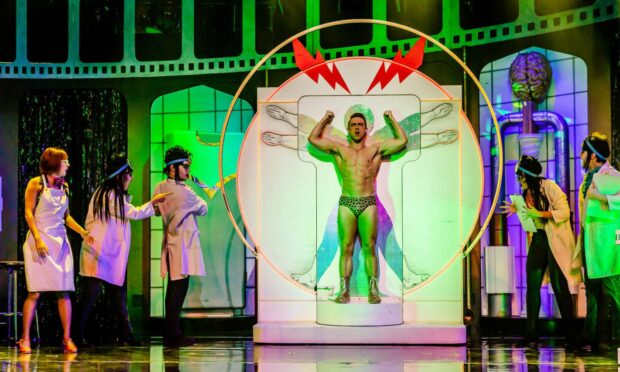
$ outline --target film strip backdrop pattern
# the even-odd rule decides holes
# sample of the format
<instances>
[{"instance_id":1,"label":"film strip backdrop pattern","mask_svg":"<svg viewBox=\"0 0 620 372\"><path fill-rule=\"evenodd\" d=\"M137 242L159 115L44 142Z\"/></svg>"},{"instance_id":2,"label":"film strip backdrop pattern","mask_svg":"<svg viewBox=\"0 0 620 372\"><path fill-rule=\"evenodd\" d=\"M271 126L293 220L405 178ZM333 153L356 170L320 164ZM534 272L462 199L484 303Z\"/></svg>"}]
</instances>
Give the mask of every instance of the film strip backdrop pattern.
<instances>
[{"instance_id":1,"label":"film strip backdrop pattern","mask_svg":"<svg viewBox=\"0 0 620 372\"><path fill-rule=\"evenodd\" d=\"M80 15L87 2L78 0L59 0L66 9L66 24L61 25L67 37L66 61L59 63L30 62L27 41L28 19L28 0L8 0L6 9L16 16L7 18L7 31L15 36L15 47L7 61L0 61L0 78L52 79L141 77L216 74L249 71L271 47L280 41L273 31L274 27L286 28L283 32L286 36L335 19L324 14L335 6L329 3L309 0L272 2L266 1L234 0L218 5L202 0L178 0L179 23L176 27L177 35L166 40L178 43L178 57L165 58L155 61L146 61L136 42L145 34L136 32L141 26L136 20L136 12L140 12L140 0L116 2L118 23L122 30L122 51L111 52L120 60L113 62L83 62L80 47L87 44L80 37ZM590 5L546 14L537 7L538 0L515 0L503 6L511 8L515 18L507 22L484 27L463 28L461 18L467 3L460 0L430 0L413 5L398 1L373 0L370 8L361 11L355 18L368 18L392 21L420 29L452 49L506 41L585 26L618 18L620 5L616 0L591 0ZM391 58L398 49L408 51L416 40L409 38L399 39L399 33L380 25L372 25L371 34L368 40L361 39L353 46L341 46L321 39L321 32L312 33L304 42L309 50L322 49L326 60L352 56L371 56ZM280 69L295 68L292 49L273 56L266 65L265 69ZM420 19L416 6L431 12L434 23ZM234 37L222 37L220 26L229 27ZM265 41L264 32L272 32L272 46L263 46ZM284 26L276 24L273 16L279 14L288 21ZM208 22L198 17L205 12L212 15ZM438 47L429 45L426 52L440 51ZM218 29L210 25L210 21L216 22ZM260 34L261 41L255 37Z\"/></svg>"}]
</instances>

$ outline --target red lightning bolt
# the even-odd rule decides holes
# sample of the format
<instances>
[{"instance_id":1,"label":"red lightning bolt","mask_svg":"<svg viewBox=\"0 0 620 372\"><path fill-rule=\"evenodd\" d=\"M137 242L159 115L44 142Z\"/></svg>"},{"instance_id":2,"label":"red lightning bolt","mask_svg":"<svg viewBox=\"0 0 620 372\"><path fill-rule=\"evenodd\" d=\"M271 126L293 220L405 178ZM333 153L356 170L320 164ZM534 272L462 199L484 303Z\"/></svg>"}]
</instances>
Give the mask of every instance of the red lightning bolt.
<instances>
[{"instance_id":1,"label":"red lightning bolt","mask_svg":"<svg viewBox=\"0 0 620 372\"><path fill-rule=\"evenodd\" d=\"M400 49L392 60L396 63L390 63L387 69L385 67L385 63L382 63L375 77L369 87L366 93L370 92L378 83L382 89L398 74L400 83L405 80L413 71L421 66L423 59L425 44L425 38L420 38L406 55L403 58Z\"/></svg>"},{"instance_id":2,"label":"red lightning bolt","mask_svg":"<svg viewBox=\"0 0 620 372\"><path fill-rule=\"evenodd\" d=\"M293 46L296 65L310 77L315 83L318 82L319 76L323 76L326 82L335 90L336 85L340 85L343 88L350 94L349 88L340 73L335 64L333 64L332 70L323 62L326 62L318 50L316 54L316 58L313 58L306 48L296 38L293 42Z\"/></svg>"}]
</instances>

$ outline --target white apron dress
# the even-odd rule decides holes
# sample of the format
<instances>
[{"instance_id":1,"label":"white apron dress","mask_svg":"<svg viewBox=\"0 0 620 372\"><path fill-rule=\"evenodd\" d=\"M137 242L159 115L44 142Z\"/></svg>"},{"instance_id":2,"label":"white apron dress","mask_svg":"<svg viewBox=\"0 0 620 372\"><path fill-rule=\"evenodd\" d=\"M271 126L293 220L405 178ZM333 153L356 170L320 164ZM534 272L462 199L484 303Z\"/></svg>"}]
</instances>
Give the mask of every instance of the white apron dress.
<instances>
[{"instance_id":1,"label":"white apron dress","mask_svg":"<svg viewBox=\"0 0 620 372\"><path fill-rule=\"evenodd\" d=\"M44 257L40 257L37 252L34 238L32 233L28 231L23 250L27 287L29 292L58 291L74 291L74 280L73 257L65 226L64 216L68 206L68 198L64 189L48 188L46 177L42 175L43 186L40 197L34 213L34 219L41 238L49 250L49 254Z\"/></svg>"}]
</instances>

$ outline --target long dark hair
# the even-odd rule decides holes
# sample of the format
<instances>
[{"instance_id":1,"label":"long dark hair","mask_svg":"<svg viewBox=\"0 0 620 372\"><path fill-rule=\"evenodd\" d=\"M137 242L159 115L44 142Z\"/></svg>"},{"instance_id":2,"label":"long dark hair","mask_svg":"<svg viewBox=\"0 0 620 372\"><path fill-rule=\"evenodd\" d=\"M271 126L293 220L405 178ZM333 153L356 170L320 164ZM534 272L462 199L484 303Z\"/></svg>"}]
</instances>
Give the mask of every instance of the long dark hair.
<instances>
[{"instance_id":1,"label":"long dark hair","mask_svg":"<svg viewBox=\"0 0 620 372\"><path fill-rule=\"evenodd\" d=\"M542 181L546 178L538 176L542 171L542 167L538 160L531 156L523 155L517 165L516 174L520 177L524 177L527 186L527 190L523 190L522 195L525 200L528 189L534 201L534 207L540 211L546 211L549 207L549 202L541 187ZM542 219L543 224L547 222L547 219Z\"/></svg>"},{"instance_id":2,"label":"long dark hair","mask_svg":"<svg viewBox=\"0 0 620 372\"><path fill-rule=\"evenodd\" d=\"M96 219L103 221L109 221L112 216L124 222L126 220L125 215L125 200L128 192L124 188L124 183L125 175L132 172L132 168L124 154L119 154L112 157L108 163L106 170L107 177L94 193L93 198L93 213ZM110 210L110 193L114 191L115 203L115 210L113 214Z\"/></svg>"}]
</instances>

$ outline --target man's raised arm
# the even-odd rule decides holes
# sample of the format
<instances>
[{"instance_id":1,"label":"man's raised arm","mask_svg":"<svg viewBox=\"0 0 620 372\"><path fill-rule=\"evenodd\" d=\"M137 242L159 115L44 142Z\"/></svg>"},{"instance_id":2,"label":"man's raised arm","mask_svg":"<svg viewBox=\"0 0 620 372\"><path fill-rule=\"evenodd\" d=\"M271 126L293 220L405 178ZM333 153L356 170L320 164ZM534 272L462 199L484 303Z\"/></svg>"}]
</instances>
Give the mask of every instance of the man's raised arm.
<instances>
[{"instance_id":1,"label":"man's raised arm","mask_svg":"<svg viewBox=\"0 0 620 372\"><path fill-rule=\"evenodd\" d=\"M317 148L322 151L332 153L336 151L336 143L329 139L323 137L323 132L326 126L330 124L334 117L334 112L327 110L323 118L315 125L310 134L308 138L308 141Z\"/></svg>"},{"instance_id":2,"label":"man's raised arm","mask_svg":"<svg viewBox=\"0 0 620 372\"><path fill-rule=\"evenodd\" d=\"M380 152L382 156L389 156L394 154L400 151L407 145L408 139L405 132L398 122L395 119L391 111L389 110L384 112L384 118L387 124L393 132L394 138L386 140L380 144L379 152Z\"/></svg>"}]
</instances>

